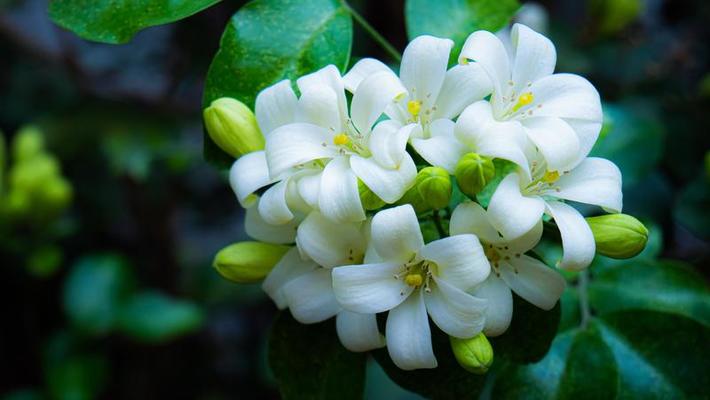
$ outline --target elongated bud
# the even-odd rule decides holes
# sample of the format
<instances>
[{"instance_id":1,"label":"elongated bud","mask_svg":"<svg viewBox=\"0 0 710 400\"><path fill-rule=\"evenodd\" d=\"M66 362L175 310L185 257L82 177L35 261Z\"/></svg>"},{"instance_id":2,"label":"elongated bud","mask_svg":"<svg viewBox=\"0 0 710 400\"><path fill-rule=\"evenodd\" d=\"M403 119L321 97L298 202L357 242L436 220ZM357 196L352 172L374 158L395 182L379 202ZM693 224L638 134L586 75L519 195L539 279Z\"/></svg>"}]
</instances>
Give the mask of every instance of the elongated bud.
<instances>
[{"instance_id":1,"label":"elongated bud","mask_svg":"<svg viewBox=\"0 0 710 400\"><path fill-rule=\"evenodd\" d=\"M251 241L245 241L232 244L219 251L216 255L213 262L213 266L224 278L237 283L248 283L257 282L263 279L273 268L286 252L289 248L288 246Z\"/></svg>"},{"instance_id":2,"label":"elongated bud","mask_svg":"<svg viewBox=\"0 0 710 400\"><path fill-rule=\"evenodd\" d=\"M452 193L452 186L451 179L448 173L445 169L438 167L425 167L417 174L414 187L418 191L422 201L428 208L437 209L445 208L449 203Z\"/></svg>"},{"instance_id":3,"label":"elongated bud","mask_svg":"<svg viewBox=\"0 0 710 400\"><path fill-rule=\"evenodd\" d=\"M214 101L203 112L204 121L208 132L213 141L223 150L236 158L244 154L263 149L265 144L265 140L258 126L254 113L245 105L236 99L224 97Z\"/></svg>"},{"instance_id":4,"label":"elongated bud","mask_svg":"<svg viewBox=\"0 0 710 400\"><path fill-rule=\"evenodd\" d=\"M13 141L13 157L16 162L22 162L31 159L37 155L42 153L44 148L44 137L40 130L34 126L25 126L18 131Z\"/></svg>"},{"instance_id":5,"label":"elongated bud","mask_svg":"<svg viewBox=\"0 0 710 400\"><path fill-rule=\"evenodd\" d=\"M358 178L358 189L361 202L365 210L375 210L383 207L386 203L381 199L373 192Z\"/></svg>"},{"instance_id":6,"label":"elongated bud","mask_svg":"<svg viewBox=\"0 0 710 400\"><path fill-rule=\"evenodd\" d=\"M633 257L640 253L645 247L648 237L648 231L644 224L632 216L624 214L610 214L594 217L585 218L594 235L597 253L613 258L620 259L624 259Z\"/></svg>"},{"instance_id":7,"label":"elongated bud","mask_svg":"<svg viewBox=\"0 0 710 400\"><path fill-rule=\"evenodd\" d=\"M476 196L493 178L495 174L495 167L491 158L479 155L475 153L468 153L460 159L455 169L455 174L458 186L463 193L471 197Z\"/></svg>"},{"instance_id":8,"label":"elongated bud","mask_svg":"<svg viewBox=\"0 0 710 400\"><path fill-rule=\"evenodd\" d=\"M492 347L484 334L480 333L476 337L465 339L450 337L450 344L456 359L461 366L468 371L477 374L485 374L493 363L494 355Z\"/></svg>"}]
</instances>

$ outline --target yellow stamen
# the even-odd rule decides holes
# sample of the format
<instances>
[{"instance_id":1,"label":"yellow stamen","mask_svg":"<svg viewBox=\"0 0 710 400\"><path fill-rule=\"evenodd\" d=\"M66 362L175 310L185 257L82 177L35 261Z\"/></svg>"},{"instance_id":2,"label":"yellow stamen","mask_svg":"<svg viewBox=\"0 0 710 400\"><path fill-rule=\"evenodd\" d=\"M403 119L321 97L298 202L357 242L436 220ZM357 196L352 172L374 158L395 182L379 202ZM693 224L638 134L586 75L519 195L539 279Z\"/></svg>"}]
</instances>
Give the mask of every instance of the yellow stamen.
<instances>
[{"instance_id":1,"label":"yellow stamen","mask_svg":"<svg viewBox=\"0 0 710 400\"><path fill-rule=\"evenodd\" d=\"M416 287L422 285L423 281L423 278L421 274L417 273L407 274L404 280L406 284L412 286Z\"/></svg>"},{"instance_id":2,"label":"yellow stamen","mask_svg":"<svg viewBox=\"0 0 710 400\"><path fill-rule=\"evenodd\" d=\"M501 258L499 254L493 247L489 245L484 247L484 253L488 260L493 263L497 263L500 259Z\"/></svg>"},{"instance_id":3,"label":"yellow stamen","mask_svg":"<svg viewBox=\"0 0 710 400\"><path fill-rule=\"evenodd\" d=\"M409 100L407 104L407 109L410 114L414 117L416 118L419 114L421 110L422 101Z\"/></svg>"},{"instance_id":4,"label":"yellow stamen","mask_svg":"<svg viewBox=\"0 0 710 400\"><path fill-rule=\"evenodd\" d=\"M542 180L546 183L550 184L554 183L559 179L560 175L558 171L547 171L542 178Z\"/></svg>"},{"instance_id":5,"label":"yellow stamen","mask_svg":"<svg viewBox=\"0 0 710 400\"><path fill-rule=\"evenodd\" d=\"M519 97L517 104L512 108L514 112L518 110L522 107L530 104L534 101L534 97L531 91L523 94Z\"/></svg>"},{"instance_id":6,"label":"yellow stamen","mask_svg":"<svg viewBox=\"0 0 710 400\"><path fill-rule=\"evenodd\" d=\"M336 145L345 145L349 143L350 139L347 134L343 133L342 133L335 135L333 139L333 143Z\"/></svg>"}]
</instances>

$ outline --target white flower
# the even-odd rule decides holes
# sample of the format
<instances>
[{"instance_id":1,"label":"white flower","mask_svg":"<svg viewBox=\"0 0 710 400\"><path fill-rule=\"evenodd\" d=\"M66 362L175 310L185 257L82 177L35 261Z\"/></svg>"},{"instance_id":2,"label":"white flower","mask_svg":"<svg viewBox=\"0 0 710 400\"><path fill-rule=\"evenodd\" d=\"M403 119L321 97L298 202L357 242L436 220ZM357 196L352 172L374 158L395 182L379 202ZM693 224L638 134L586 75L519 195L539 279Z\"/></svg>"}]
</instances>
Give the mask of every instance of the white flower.
<instances>
[{"instance_id":1,"label":"white flower","mask_svg":"<svg viewBox=\"0 0 710 400\"><path fill-rule=\"evenodd\" d=\"M493 91L490 101L477 104L479 120L488 120L486 130L495 131L503 128L501 123L514 122L504 129L509 131L512 126L519 126L543 155L550 170L559 172L573 168L589 153L599 134L602 122L601 102L596 89L585 79L576 75L563 73L553 74L556 62L556 52L552 41L522 24L514 24L511 33L511 53L510 58L505 46L498 37L488 31L476 31L467 38L460 55L459 64L479 64L490 77L493 83ZM476 125L469 128L476 129Z\"/></svg>"},{"instance_id":2,"label":"white flower","mask_svg":"<svg viewBox=\"0 0 710 400\"><path fill-rule=\"evenodd\" d=\"M582 215L571 206L558 200L567 200L599 206L610 212L617 213L622 211L621 174L617 166L605 159L590 157L585 159L570 171L558 172L549 172L543 159L539 158L531 163L531 179L516 173L509 174L502 180L491 198L487 214L492 225L506 238L517 238L530 231L540 220L544 213L548 214L555 220L561 235L564 254L558 266L563 269L578 270L585 268L591 263L595 253L595 242L590 228Z\"/></svg>"},{"instance_id":3,"label":"white flower","mask_svg":"<svg viewBox=\"0 0 710 400\"><path fill-rule=\"evenodd\" d=\"M331 273L333 266L361 262L365 253L367 223L335 223L316 212L311 212L298 227L297 238L298 247L291 248L265 279L262 287L280 309L289 308L294 318L304 324L320 322L335 316L338 336L345 347L352 351L367 351L384 346L384 340L378 329L375 315L350 312L342 309L334 296Z\"/></svg>"},{"instance_id":4,"label":"white flower","mask_svg":"<svg viewBox=\"0 0 710 400\"><path fill-rule=\"evenodd\" d=\"M486 211L477 203L467 202L459 205L453 212L450 223L450 231L452 235L475 234L481 242L486 256L493 270L485 282L472 291L477 296L488 300L485 326L483 332L488 336L496 336L502 334L509 326L513 313L513 306L511 290L527 301L544 310L552 309L564 291L565 281L561 275L538 260L524 254L539 242L542 234L542 224L541 220L528 232L516 239L510 240L500 234L493 226Z\"/></svg>"},{"instance_id":5,"label":"white flower","mask_svg":"<svg viewBox=\"0 0 710 400\"><path fill-rule=\"evenodd\" d=\"M491 81L479 65L459 65L447 70L450 51L453 44L452 40L420 35L408 45L403 54L399 77L384 64L376 60L367 58L359 61L344 77L345 85L350 92L357 92L362 87L374 86L379 82L387 81L391 85L400 85L407 89L400 100L386 109L386 113L391 119L394 126L406 126L410 131L410 142L417 152L430 164L442 167L453 173L456 164L465 149L454 137L452 120L459 115L466 106L477 100L482 99L491 92Z\"/></svg>"},{"instance_id":6,"label":"white flower","mask_svg":"<svg viewBox=\"0 0 710 400\"><path fill-rule=\"evenodd\" d=\"M451 336L467 338L477 334L483 329L486 301L475 297L465 292L486 279L491 270L478 240L474 235L458 235L424 244L417 217L410 204L383 210L374 216L371 226L371 246L365 258L366 264L337 267L333 271L333 285L337 299L345 309L358 313L373 314L389 310L386 328L386 338L389 354L396 365L402 369L433 368L438 365L433 352L427 313L442 330Z\"/></svg>"},{"instance_id":7,"label":"white flower","mask_svg":"<svg viewBox=\"0 0 710 400\"><path fill-rule=\"evenodd\" d=\"M404 92L404 88L391 82L377 81L359 88L353 96L350 115L348 111L342 79L336 67L332 65L298 79L297 84L302 95L297 101L290 88L283 88L284 95L265 97L262 102L257 101L257 118L267 118L270 125L266 129L274 127L266 136L265 162L268 167L268 182L278 182L263 195L265 199L270 191L278 191L268 199L273 205L259 210L266 220L273 223L288 221L292 216L289 212L290 206L300 198L306 204L331 219L338 221L360 221L366 218L359 196L358 178L362 180L374 193L387 203L395 202L410 188L416 175L416 168L412 159L406 151L408 132L395 129L387 121L374 126L386 107ZM268 119L259 107L269 108ZM264 175L258 183L265 182Z\"/></svg>"}]
</instances>

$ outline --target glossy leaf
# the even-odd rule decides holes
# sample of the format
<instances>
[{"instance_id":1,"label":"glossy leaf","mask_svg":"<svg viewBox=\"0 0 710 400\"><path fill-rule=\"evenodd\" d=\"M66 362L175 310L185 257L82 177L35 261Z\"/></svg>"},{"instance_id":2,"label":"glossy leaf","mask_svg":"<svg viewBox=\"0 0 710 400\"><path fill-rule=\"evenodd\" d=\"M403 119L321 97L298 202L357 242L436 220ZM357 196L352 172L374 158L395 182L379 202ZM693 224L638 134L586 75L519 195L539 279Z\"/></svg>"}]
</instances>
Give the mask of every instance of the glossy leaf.
<instances>
[{"instance_id":1,"label":"glossy leaf","mask_svg":"<svg viewBox=\"0 0 710 400\"><path fill-rule=\"evenodd\" d=\"M139 31L148 27L170 23L190 16L220 1L221 0L179 0L175 1L151 0L138 1L126 0L54 0L50 2L49 11L51 19L60 26L72 31L84 39L113 44L126 43Z\"/></svg>"},{"instance_id":2,"label":"glossy leaf","mask_svg":"<svg viewBox=\"0 0 710 400\"><path fill-rule=\"evenodd\" d=\"M254 0L243 7L232 17L223 34L219 50L212 62L206 79L203 106L207 106L215 99L226 96L235 98L253 108L257 93L266 87L285 79L294 79L332 63L343 72L348 63L352 41L352 17L338 0ZM232 159L224 153L205 135L205 158L225 167Z\"/></svg>"},{"instance_id":3,"label":"glossy leaf","mask_svg":"<svg viewBox=\"0 0 710 400\"><path fill-rule=\"evenodd\" d=\"M163 342L193 331L200 327L204 319L203 311L195 304L182 300L174 299L158 292L148 291L138 293L129 298L121 308L118 321L118 329L136 339L147 342Z\"/></svg>"},{"instance_id":4,"label":"glossy leaf","mask_svg":"<svg viewBox=\"0 0 710 400\"><path fill-rule=\"evenodd\" d=\"M365 379L366 354L347 351L340 343L336 333L334 319L317 324L305 325L295 321L288 312L282 312L277 317L270 333L268 357L269 364L284 399L361 399L364 393Z\"/></svg>"},{"instance_id":5,"label":"glossy leaf","mask_svg":"<svg viewBox=\"0 0 710 400\"><path fill-rule=\"evenodd\" d=\"M407 0L405 4L405 17L408 37L411 39L424 34L453 39L456 44L452 52L452 59L456 59L464 42L468 35L477 30L487 30L495 32L505 27L509 22L519 7L518 0L441 0L437 1L419 0Z\"/></svg>"},{"instance_id":6,"label":"glossy leaf","mask_svg":"<svg viewBox=\"0 0 710 400\"><path fill-rule=\"evenodd\" d=\"M131 271L121 258L113 255L95 255L85 257L78 261L71 270L65 282L63 298L64 309L71 322L81 331L90 334L98 335L108 333L115 325L120 305L130 292L133 285L133 277Z\"/></svg>"},{"instance_id":7,"label":"glossy leaf","mask_svg":"<svg viewBox=\"0 0 710 400\"><path fill-rule=\"evenodd\" d=\"M689 266L681 262L666 260L664 261L637 261L619 265L603 271L595 275L589 286L589 297L592 308L602 314L616 311L638 309L655 310L678 314L694 319L710 326L710 292L704 278Z\"/></svg>"}]
</instances>

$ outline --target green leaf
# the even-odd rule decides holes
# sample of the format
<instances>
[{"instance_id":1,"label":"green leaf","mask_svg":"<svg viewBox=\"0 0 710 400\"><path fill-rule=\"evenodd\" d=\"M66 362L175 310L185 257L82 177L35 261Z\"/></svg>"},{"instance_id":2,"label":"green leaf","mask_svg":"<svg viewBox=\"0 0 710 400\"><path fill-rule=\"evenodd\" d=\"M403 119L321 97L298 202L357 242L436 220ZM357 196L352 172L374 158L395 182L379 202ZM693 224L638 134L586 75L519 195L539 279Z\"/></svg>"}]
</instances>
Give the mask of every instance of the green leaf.
<instances>
[{"instance_id":1,"label":"green leaf","mask_svg":"<svg viewBox=\"0 0 710 400\"><path fill-rule=\"evenodd\" d=\"M166 341L196 330L201 326L204 319L203 311L196 305L190 302L174 299L158 292L152 290L136 294L127 300L120 310L117 327L124 333L144 342L154 343Z\"/></svg>"},{"instance_id":2,"label":"green leaf","mask_svg":"<svg viewBox=\"0 0 710 400\"><path fill-rule=\"evenodd\" d=\"M696 320L710 326L710 292L703 277L694 271L692 267L681 262L666 260L662 261L635 261L609 268L595 275L589 286L589 299L592 307L601 314L624 310L640 309L662 311L682 315Z\"/></svg>"},{"instance_id":3,"label":"green leaf","mask_svg":"<svg viewBox=\"0 0 710 400\"><path fill-rule=\"evenodd\" d=\"M448 336L431 323L432 343L438 364L437 368L406 371L399 368L393 363L386 348L378 349L372 353L375 359L391 379L400 386L405 389L431 399L477 399L483 389L486 376L473 374L463 369L456 360L451 349Z\"/></svg>"},{"instance_id":4,"label":"green leaf","mask_svg":"<svg viewBox=\"0 0 710 400\"><path fill-rule=\"evenodd\" d=\"M113 44L126 43L139 31L148 27L170 23L185 18L219 2L219 0L145 0L141 1L127 0L52 0L49 6L49 13L52 20L64 28L72 31L84 39Z\"/></svg>"},{"instance_id":5,"label":"green leaf","mask_svg":"<svg viewBox=\"0 0 710 400\"><path fill-rule=\"evenodd\" d=\"M473 32L477 30L486 30L494 32L503 28L508 24L519 7L518 0L440 0L436 1L422 0L407 0L405 4L405 17L408 36L410 40L418 36L427 34L454 40L455 46L452 52L452 59L456 59L466 38Z\"/></svg>"},{"instance_id":6,"label":"green leaf","mask_svg":"<svg viewBox=\"0 0 710 400\"><path fill-rule=\"evenodd\" d=\"M235 98L253 108L255 98L259 91L284 79L294 80L303 75L319 69L329 64L334 64L343 72L348 64L352 42L352 18L339 0L254 0L243 7L234 15L223 33L219 50L212 62L206 78L203 106L207 106L215 99L226 96ZM223 167L233 160L224 153L205 135L205 158Z\"/></svg>"},{"instance_id":7,"label":"green leaf","mask_svg":"<svg viewBox=\"0 0 710 400\"><path fill-rule=\"evenodd\" d=\"M95 335L100 335L109 333L115 325L120 303L126 298L133 286L133 275L123 259L114 255L94 255L82 258L74 265L65 282L63 297L64 310L72 323L82 332Z\"/></svg>"},{"instance_id":8,"label":"green leaf","mask_svg":"<svg viewBox=\"0 0 710 400\"><path fill-rule=\"evenodd\" d=\"M365 379L366 354L347 351L340 343L336 333L334 319L316 324L305 325L294 320L288 312L282 312L276 318L269 339L268 361L284 399L361 399L364 393Z\"/></svg>"},{"instance_id":9,"label":"green leaf","mask_svg":"<svg viewBox=\"0 0 710 400\"><path fill-rule=\"evenodd\" d=\"M66 399L87 400L96 398L106 383L109 367L107 360L100 354L87 353L81 348L86 346L87 342L79 336L72 335L70 331L59 331L48 338L43 349L43 362L42 367L47 391L51 399Z\"/></svg>"},{"instance_id":10,"label":"green leaf","mask_svg":"<svg viewBox=\"0 0 710 400\"><path fill-rule=\"evenodd\" d=\"M676 207L674 207L674 216L678 223L685 227L694 233L705 239L710 239L710 213L707 212L710 210L710 180L705 176L700 176L688 185L680 194L676 202Z\"/></svg>"},{"instance_id":11,"label":"green leaf","mask_svg":"<svg viewBox=\"0 0 710 400\"><path fill-rule=\"evenodd\" d=\"M502 358L519 363L528 363L540 360L548 351L558 329L561 312L559 301L552 310L546 311L536 307L513 293L513 316L510 327L503 335L490 339L496 358Z\"/></svg>"}]
</instances>

